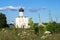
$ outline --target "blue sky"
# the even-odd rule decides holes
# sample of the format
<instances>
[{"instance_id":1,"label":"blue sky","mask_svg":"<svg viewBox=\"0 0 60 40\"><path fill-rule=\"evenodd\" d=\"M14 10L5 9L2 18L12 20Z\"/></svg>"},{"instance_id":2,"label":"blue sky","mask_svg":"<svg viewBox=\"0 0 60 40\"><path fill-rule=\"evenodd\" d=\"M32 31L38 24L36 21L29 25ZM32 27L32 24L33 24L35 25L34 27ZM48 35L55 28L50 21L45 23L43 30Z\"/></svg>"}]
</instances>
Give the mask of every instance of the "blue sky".
<instances>
[{"instance_id":1,"label":"blue sky","mask_svg":"<svg viewBox=\"0 0 60 40\"><path fill-rule=\"evenodd\" d=\"M60 22L60 0L0 0L0 10L1 8L5 7L3 8L10 6L12 6L17 7L22 5L25 9L24 8L25 12L24 11L25 16L29 17L28 18L32 17L34 22L37 22L35 23L39 22L39 16L37 15L41 14L40 15L41 22L48 22L49 20L49 9L51 11L51 15L53 20L59 22ZM11 23L13 20L15 23L15 18L19 15L19 11L17 10L18 11L14 10L16 11L12 10L5 10L1 11L1 9L0 12L4 13L5 14L6 14L7 19L7 23ZM33 12L28 10L30 9L34 9L36 11ZM45 9L44 10L44 8L45 8ZM39 9L39 10L38 11L38 9Z\"/></svg>"}]
</instances>

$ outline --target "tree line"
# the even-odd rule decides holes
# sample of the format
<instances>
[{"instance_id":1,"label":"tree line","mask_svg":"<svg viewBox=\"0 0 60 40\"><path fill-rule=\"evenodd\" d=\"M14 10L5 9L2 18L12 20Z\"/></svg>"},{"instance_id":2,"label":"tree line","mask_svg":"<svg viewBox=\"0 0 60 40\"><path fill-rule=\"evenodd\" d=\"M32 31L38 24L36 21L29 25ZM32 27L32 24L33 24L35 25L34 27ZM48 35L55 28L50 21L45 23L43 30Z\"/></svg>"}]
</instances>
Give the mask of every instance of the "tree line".
<instances>
[{"instance_id":1,"label":"tree line","mask_svg":"<svg viewBox=\"0 0 60 40\"><path fill-rule=\"evenodd\" d=\"M46 26L39 25L38 27L39 22L38 24L37 22L37 24L33 22L32 18L30 18L29 21L30 24L30 28L35 30L35 33L39 33L39 30L42 34L46 31L50 31L52 33L60 33L60 23L58 23L54 21L51 22L50 20L48 23L41 23Z\"/></svg>"}]
</instances>

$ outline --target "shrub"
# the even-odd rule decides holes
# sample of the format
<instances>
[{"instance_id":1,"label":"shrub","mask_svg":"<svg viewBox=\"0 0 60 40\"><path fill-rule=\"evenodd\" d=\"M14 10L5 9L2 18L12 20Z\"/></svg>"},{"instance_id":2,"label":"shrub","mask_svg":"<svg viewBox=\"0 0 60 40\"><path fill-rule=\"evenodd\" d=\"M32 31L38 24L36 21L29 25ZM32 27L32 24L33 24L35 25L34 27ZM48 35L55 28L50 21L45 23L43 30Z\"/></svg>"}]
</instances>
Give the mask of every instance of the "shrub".
<instances>
[{"instance_id":1,"label":"shrub","mask_svg":"<svg viewBox=\"0 0 60 40\"><path fill-rule=\"evenodd\" d=\"M57 24L59 23L54 22L50 22L46 25L46 29L51 32L54 33L59 32L60 30L60 25Z\"/></svg>"},{"instance_id":2,"label":"shrub","mask_svg":"<svg viewBox=\"0 0 60 40\"><path fill-rule=\"evenodd\" d=\"M38 34L39 32L39 27L37 26L34 28L35 34Z\"/></svg>"}]
</instances>

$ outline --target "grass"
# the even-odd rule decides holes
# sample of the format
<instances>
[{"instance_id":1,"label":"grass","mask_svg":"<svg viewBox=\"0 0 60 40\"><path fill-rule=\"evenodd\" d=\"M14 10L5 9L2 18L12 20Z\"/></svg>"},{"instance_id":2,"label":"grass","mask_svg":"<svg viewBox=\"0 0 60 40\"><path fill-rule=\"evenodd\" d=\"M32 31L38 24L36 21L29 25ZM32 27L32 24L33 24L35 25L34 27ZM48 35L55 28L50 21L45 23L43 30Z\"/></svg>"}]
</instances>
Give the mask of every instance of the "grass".
<instances>
[{"instance_id":1,"label":"grass","mask_svg":"<svg viewBox=\"0 0 60 40\"><path fill-rule=\"evenodd\" d=\"M39 35L36 35L34 31L35 30L27 29L12 29L8 28L4 28L0 30L0 40L60 40L60 33L55 33L50 36L49 36L45 39L41 39L41 37L45 34L42 35L40 32Z\"/></svg>"}]
</instances>

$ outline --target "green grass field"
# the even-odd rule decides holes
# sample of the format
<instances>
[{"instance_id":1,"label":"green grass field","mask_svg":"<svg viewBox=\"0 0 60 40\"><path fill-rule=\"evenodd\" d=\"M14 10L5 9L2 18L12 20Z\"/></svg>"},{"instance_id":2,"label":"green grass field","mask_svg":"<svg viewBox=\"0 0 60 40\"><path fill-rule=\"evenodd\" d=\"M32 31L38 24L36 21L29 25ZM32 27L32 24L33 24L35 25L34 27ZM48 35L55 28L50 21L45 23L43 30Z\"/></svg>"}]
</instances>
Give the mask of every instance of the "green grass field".
<instances>
[{"instance_id":1,"label":"green grass field","mask_svg":"<svg viewBox=\"0 0 60 40\"><path fill-rule=\"evenodd\" d=\"M8 28L4 29L4 28L0 30L0 40L56 40L60 40L60 33L55 33L50 35L52 36L49 36L44 39L44 36L43 39L42 39L43 33L42 35L40 31L38 35L35 34L34 30L28 29L10 29Z\"/></svg>"}]
</instances>

